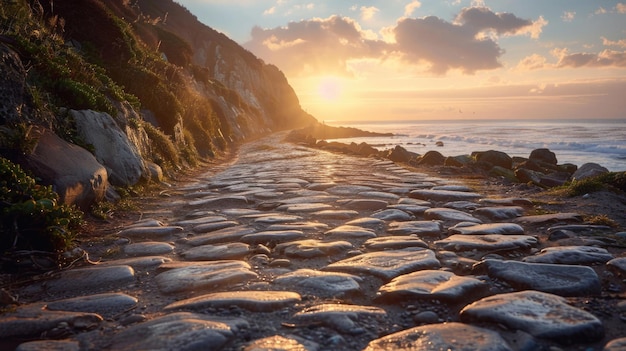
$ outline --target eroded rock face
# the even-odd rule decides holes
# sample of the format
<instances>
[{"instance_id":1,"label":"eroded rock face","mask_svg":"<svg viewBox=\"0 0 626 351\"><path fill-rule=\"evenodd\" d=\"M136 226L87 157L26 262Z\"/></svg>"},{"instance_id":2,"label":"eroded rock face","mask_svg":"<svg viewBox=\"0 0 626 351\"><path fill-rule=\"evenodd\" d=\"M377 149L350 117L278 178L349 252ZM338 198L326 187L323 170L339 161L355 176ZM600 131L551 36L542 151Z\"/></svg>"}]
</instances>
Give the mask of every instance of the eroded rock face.
<instances>
[{"instance_id":1,"label":"eroded rock face","mask_svg":"<svg viewBox=\"0 0 626 351\"><path fill-rule=\"evenodd\" d=\"M118 186L128 186L136 184L144 173L148 175L142 159L135 146L131 143L126 135L109 114L90 110L70 110L69 112L75 121L79 135L85 140L85 142L94 146L94 153L99 162L109 169L109 179L112 184Z\"/></svg>"},{"instance_id":2,"label":"eroded rock face","mask_svg":"<svg viewBox=\"0 0 626 351\"><path fill-rule=\"evenodd\" d=\"M0 106L0 124L19 122L23 117L23 113L26 106L25 102L26 92L26 71L18 55L4 44L0 44L0 73L0 99L2 103Z\"/></svg>"},{"instance_id":3,"label":"eroded rock face","mask_svg":"<svg viewBox=\"0 0 626 351\"><path fill-rule=\"evenodd\" d=\"M91 204L104 198L108 185L108 177L106 169L97 161L95 157L86 150L63 140L50 131L46 130L41 130L39 138L31 154L25 156L27 168L40 178L44 184L51 184L64 203L77 206L82 209L87 209Z\"/></svg>"}]
</instances>

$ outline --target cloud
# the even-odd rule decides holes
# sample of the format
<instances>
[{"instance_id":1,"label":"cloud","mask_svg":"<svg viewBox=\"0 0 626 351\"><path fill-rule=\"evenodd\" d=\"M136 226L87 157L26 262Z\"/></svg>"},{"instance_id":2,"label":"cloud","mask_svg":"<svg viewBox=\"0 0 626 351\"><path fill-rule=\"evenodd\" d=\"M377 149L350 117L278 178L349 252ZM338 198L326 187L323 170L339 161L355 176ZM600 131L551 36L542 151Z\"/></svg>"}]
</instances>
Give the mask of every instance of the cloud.
<instances>
[{"instance_id":1,"label":"cloud","mask_svg":"<svg viewBox=\"0 0 626 351\"><path fill-rule=\"evenodd\" d=\"M622 14L626 14L626 4L622 3L618 3L615 7L615 9L618 13Z\"/></svg>"},{"instance_id":2,"label":"cloud","mask_svg":"<svg viewBox=\"0 0 626 351\"><path fill-rule=\"evenodd\" d=\"M604 46L615 46L622 47L626 48L626 39L621 39L617 41L612 41L604 37L601 37Z\"/></svg>"},{"instance_id":3,"label":"cloud","mask_svg":"<svg viewBox=\"0 0 626 351\"><path fill-rule=\"evenodd\" d=\"M407 63L419 63L426 60L431 66L431 71L436 74L444 74L451 69L459 69L465 73L471 74L478 70L494 69L502 65L497 61L503 52L495 41L490 39L476 40L476 32L459 25L452 24L434 16L430 16L420 19L412 19L408 18L400 20L394 30L396 41L395 49Z\"/></svg>"},{"instance_id":4,"label":"cloud","mask_svg":"<svg viewBox=\"0 0 626 351\"><path fill-rule=\"evenodd\" d=\"M531 70L541 69L546 67L547 60L545 57L538 54L533 54L526 57L520 61L516 67L516 70L526 71Z\"/></svg>"},{"instance_id":5,"label":"cloud","mask_svg":"<svg viewBox=\"0 0 626 351\"><path fill-rule=\"evenodd\" d=\"M272 7L268 9L263 12L263 15L271 15L275 13L276 12L276 8L277 7L273 6Z\"/></svg>"},{"instance_id":6,"label":"cloud","mask_svg":"<svg viewBox=\"0 0 626 351\"><path fill-rule=\"evenodd\" d=\"M576 15L576 12L574 11L566 11L562 14L561 19L565 22L572 22L574 19Z\"/></svg>"},{"instance_id":7,"label":"cloud","mask_svg":"<svg viewBox=\"0 0 626 351\"><path fill-rule=\"evenodd\" d=\"M547 22L541 17L535 21L520 18L510 13L495 13L485 7L463 8L453 23L434 16L419 18L401 17L394 26L385 28L378 34L364 30L351 18L335 16L290 22L287 26L268 29L254 27L251 33L251 40L243 46L267 61L275 64L288 74L318 73L329 74L352 74L349 62L353 60L368 59L391 62L398 59L421 70L425 68L436 75L442 75L453 69L468 75L480 70L489 70L501 67L500 58L504 52L497 42L498 36L529 35L536 39ZM362 18L369 19L379 11L374 7L360 7ZM413 1L407 6L418 6L419 1Z\"/></svg>"},{"instance_id":8,"label":"cloud","mask_svg":"<svg viewBox=\"0 0 626 351\"><path fill-rule=\"evenodd\" d=\"M366 21L372 19L375 15L376 13L380 11L379 9L373 6L369 7L363 6L360 8L361 14L361 19Z\"/></svg>"},{"instance_id":9,"label":"cloud","mask_svg":"<svg viewBox=\"0 0 626 351\"><path fill-rule=\"evenodd\" d=\"M283 70L291 74L314 73L337 74L350 74L347 68L347 61L351 59L374 57L380 57L385 45L382 41L368 39L371 35L363 30L353 19L337 16L332 16L325 19L317 18L295 22L291 22L285 27L280 27L269 29L254 27L251 33L252 39L243 46L267 61L275 64Z\"/></svg>"},{"instance_id":10,"label":"cloud","mask_svg":"<svg viewBox=\"0 0 626 351\"><path fill-rule=\"evenodd\" d=\"M608 12L605 8L601 7L599 7L594 13L594 14L599 15L608 13Z\"/></svg>"},{"instance_id":11,"label":"cloud","mask_svg":"<svg viewBox=\"0 0 626 351\"><path fill-rule=\"evenodd\" d=\"M599 53L574 53L570 54L566 49L556 49L551 52L558 58L557 68L571 68L594 67L626 67L626 51L623 52L611 50L604 50Z\"/></svg>"},{"instance_id":12,"label":"cloud","mask_svg":"<svg viewBox=\"0 0 626 351\"><path fill-rule=\"evenodd\" d=\"M408 17L412 15L416 9L420 8L422 4L421 3L421 2L417 0L414 0L409 3L410 4L405 5L404 12L404 16Z\"/></svg>"}]
</instances>

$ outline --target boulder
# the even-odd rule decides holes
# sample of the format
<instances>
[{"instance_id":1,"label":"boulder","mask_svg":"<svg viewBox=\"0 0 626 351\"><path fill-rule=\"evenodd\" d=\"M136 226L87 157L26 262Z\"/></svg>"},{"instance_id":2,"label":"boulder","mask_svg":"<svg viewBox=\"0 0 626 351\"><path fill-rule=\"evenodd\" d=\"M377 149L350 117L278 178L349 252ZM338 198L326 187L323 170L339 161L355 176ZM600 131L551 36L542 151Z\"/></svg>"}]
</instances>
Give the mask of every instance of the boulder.
<instances>
[{"instance_id":1,"label":"boulder","mask_svg":"<svg viewBox=\"0 0 626 351\"><path fill-rule=\"evenodd\" d=\"M529 160L542 162L547 164L556 165L557 163L557 159L555 153L545 148L539 148L541 149L536 149L532 151L529 157Z\"/></svg>"},{"instance_id":2,"label":"boulder","mask_svg":"<svg viewBox=\"0 0 626 351\"><path fill-rule=\"evenodd\" d=\"M543 175L542 173L525 168L519 168L515 171L515 175L519 181L523 183L527 183L540 184L541 180L541 178Z\"/></svg>"},{"instance_id":3,"label":"boulder","mask_svg":"<svg viewBox=\"0 0 626 351\"><path fill-rule=\"evenodd\" d=\"M147 176L143 160L136 147L131 143L126 135L119 127L112 117L106 113L89 110L70 110L69 112L75 121L79 135L83 138L85 142L94 146L94 153L98 161L104 165L109 172L109 179L112 184L118 186L128 186L136 184L145 172Z\"/></svg>"},{"instance_id":4,"label":"boulder","mask_svg":"<svg viewBox=\"0 0 626 351\"><path fill-rule=\"evenodd\" d=\"M609 172L608 169L596 163L585 163L577 170L576 170L572 176L572 180L579 181L584 179L593 177L601 175Z\"/></svg>"},{"instance_id":5,"label":"boulder","mask_svg":"<svg viewBox=\"0 0 626 351\"><path fill-rule=\"evenodd\" d=\"M432 166L443 165L446 159L440 152L436 151L427 151L418 161L418 165L430 165Z\"/></svg>"},{"instance_id":6,"label":"boulder","mask_svg":"<svg viewBox=\"0 0 626 351\"><path fill-rule=\"evenodd\" d=\"M362 156L366 156L374 155L378 154L378 150L368 144L364 142L363 142L359 144L357 149L357 153Z\"/></svg>"},{"instance_id":7,"label":"boulder","mask_svg":"<svg viewBox=\"0 0 626 351\"><path fill-rule=\"evenodd\" d=\"M405 162L403 163L409 162L413 157L414 159L415 154L408 151L402 147L398 145L394 148L395 149L390 150L388 155L388 159L395 162Z\"/></svg>"},{"instance_id":8,"label":"boulder","mask_svg":"<svg viewBox=\"0 0 626 351\"><path fill-rule=\"evenodd\" d=\"M50 131L45 129L39 131L40 136L31 154L25 156L25 167L29 169L46 184L51 184L60 197L62 202L70 205L74 204L83 209L87 209L94 201L101 201L104 197L108 187L107 171L96 159L93 155L86 150L63 140Z\"/></svg>"},{"instance_id":9,"label":"boulder","mask_svg":"<svg viewBox=\"0 0 626 351\"><path fill-rule=\"evenodd\" d=\"M457 156L451 156L447 157L444 161L444 165L446 166L457 167L462 167L471 163L472 161L471 157L467 155L461 155Z\"/></svg>"},{"instance_id":10,"label":"boulder","mask_svg":"<svg viewBox=\"0 0 626 351\"><path fill-rule=\"evenodd\" d=\"M487 151L479 152L473 152L472 155L477 162L482 163L486 163L492 166L498 166L507 169L512 169L512 158L507 154L500 151L490 150Z\"/></svg>"}]
</instances>

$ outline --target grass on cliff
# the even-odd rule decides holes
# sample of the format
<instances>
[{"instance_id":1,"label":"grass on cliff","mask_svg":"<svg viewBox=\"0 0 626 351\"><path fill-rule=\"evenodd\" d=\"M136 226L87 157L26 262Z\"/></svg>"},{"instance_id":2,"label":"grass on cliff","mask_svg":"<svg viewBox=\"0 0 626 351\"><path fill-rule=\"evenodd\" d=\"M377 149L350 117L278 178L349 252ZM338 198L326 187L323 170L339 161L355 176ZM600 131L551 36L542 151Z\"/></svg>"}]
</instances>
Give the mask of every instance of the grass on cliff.
<instances>
[{"instance_id":1,"label":"grass on cliff","mask_svg":"<svg viewBox=\"0 0 626 351\"><path fill-rule=\"evenodd\" d=\"M556 193L571 197L580 196L591 193L605 190L626 193L626 172L609 172L598 176L592 177L577 181L573 181L565 186L553 189Z\"/></svg>"}]
</instances>

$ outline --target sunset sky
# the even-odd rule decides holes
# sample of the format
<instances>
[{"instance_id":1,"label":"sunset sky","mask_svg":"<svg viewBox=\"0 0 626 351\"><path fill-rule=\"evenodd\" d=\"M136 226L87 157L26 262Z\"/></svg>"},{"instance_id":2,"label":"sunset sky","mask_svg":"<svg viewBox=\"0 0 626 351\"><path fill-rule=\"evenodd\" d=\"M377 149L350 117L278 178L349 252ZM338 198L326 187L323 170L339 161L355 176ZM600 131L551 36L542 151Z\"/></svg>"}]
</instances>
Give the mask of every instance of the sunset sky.
<instances>
[{"instance_id":1,"label":"sunset sky","mask_svg":"<svg viewBox=\"0 0 626 351\"><path fill-rule=\"evenodd\" d=\"M445 119L536 118L615 118L626 119L626 1L552 0L501 0L487 1L451 0L375 0L358 2L339 0L312 1L286 0L177 0L207 25L224 33L268 63L276 65L284 72L300 99L302 107L321 121Z\"/></svg>"}]
</instances>

